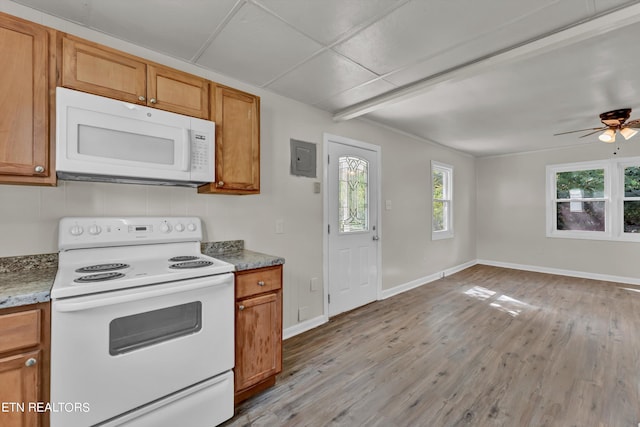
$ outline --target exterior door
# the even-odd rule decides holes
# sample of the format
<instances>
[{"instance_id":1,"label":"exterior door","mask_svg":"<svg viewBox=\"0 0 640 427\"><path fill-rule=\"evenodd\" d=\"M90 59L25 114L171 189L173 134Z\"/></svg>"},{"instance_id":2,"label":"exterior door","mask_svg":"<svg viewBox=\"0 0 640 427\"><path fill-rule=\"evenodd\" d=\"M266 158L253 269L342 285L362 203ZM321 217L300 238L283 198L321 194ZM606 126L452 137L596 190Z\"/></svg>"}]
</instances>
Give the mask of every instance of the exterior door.
<instances>
[{"instance_id":1,"label":"exterior door","mask_svg":"<svg viewBox=\"0 0 640 427\"><path fill-rule=\"evenodd\" d=\"M373 145L330 135L325 137L328 155L327 179L328 195L328 228L328 315L332 316L369 303L377 299L379 287L379 226L378 222L379 174L380 148Z\"/></svg>"}]
</instances>

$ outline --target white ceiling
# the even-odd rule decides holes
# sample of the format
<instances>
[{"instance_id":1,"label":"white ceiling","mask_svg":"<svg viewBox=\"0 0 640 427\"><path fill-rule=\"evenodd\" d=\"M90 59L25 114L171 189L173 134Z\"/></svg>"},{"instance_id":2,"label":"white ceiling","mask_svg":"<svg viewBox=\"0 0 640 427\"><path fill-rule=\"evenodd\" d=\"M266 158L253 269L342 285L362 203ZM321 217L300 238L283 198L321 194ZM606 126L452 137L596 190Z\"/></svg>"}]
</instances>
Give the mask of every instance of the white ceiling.
<instances>
[{"instance_id":1,"label":"white ceiling","mask_svg":"<svg viewBox=\"0 0 640 427\"><path fill-rule=\"evenodd\" d=\"M331 112L342 118L362 105L367 108L354 114L477 156L501 154L597 142L597 135L580 140L577 134L553 137L556 132L601 126L597 115L602 112L623 107L638 108L632 118L640 118L640 57L634 56L640 35L640 1L614 0L314 0L15 0L19 3L128 41L164 53ZM421 90L409 92L414 85Z\"/></svg>"}]
</instances>

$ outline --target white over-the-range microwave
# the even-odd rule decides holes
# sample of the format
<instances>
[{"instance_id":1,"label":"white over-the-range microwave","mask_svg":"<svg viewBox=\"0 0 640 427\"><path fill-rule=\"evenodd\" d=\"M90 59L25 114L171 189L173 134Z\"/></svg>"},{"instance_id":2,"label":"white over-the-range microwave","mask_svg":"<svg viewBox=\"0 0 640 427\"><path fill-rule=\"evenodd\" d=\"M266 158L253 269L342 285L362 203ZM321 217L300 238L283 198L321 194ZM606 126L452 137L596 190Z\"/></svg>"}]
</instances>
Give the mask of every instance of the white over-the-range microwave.
<instances>
[{"instance_id":1,"label":"white over-the-range microwave","mask_svg":"<svg viewBox=\"0 0 640 427\"><path fill-rule=\"evenodd\" d=\"M59 87L56 91L56 168L59 179L189 186L195 186L214 180L214 155L215 126L214 122Z\"/></svg>"}]
</instances>

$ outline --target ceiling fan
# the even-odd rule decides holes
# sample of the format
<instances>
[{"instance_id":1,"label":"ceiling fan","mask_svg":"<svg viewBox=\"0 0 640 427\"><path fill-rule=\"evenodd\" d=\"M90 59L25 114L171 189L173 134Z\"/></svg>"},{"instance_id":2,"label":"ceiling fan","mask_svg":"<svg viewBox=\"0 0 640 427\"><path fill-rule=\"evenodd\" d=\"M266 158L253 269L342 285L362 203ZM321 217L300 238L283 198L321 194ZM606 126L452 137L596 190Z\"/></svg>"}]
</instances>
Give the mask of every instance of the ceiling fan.
<instances>
[{"instance_id":1,"label":"ceiling fan","mask_svg":"<svg viewBox=\"0 0 640 427\"><path fill-rule=\"evenodd\" d=\"M640 127L640 119L631 120L627 122L633 109L629 108L624 108L603 113L599 115L600 119L604 126L597 128L590 128L570 131L554 134L554 136L567 134L571 133L592 131L580 137L580 139L602 131L598 138L602 141L607 143L611 143L615 142L616 132L618 132L627 140L637 134Z\"/></svg>"}]
</instances>

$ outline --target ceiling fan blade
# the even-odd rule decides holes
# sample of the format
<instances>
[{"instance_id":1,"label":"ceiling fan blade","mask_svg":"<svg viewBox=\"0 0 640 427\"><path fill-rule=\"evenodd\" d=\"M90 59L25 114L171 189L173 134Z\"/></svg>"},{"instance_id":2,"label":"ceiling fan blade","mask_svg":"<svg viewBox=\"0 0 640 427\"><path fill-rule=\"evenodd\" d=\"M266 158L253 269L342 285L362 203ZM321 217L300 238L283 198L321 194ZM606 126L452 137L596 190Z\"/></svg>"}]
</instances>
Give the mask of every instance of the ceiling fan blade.
<instances>
[{"instance_id":1,"label":"ceiling fan blade","mask_svg":"<svg viewBox=\"0 0 640 427\"><path fill-rule=\"evenodd\" d=\"M603 130L607 129L607 127L603 128L599 128L599 129L584 135L583 135L578 138L584 138L591 135L598 133Z\"/></svg>"},{"instance_id":2,"label":"ceiling fan blade","mask_svg":"<svg viewBox=\"0 0 640 427\"><path fill-rule=\"evenodd\" d=\"M638 128L640 128L640 119L634 119L624 124L623 127Z\"/></svg>"},{"instance_id":3,"label":"ceiling fan blade","mask_svg":"<svg viewBox=\"0 0 640 427\"><path fill-rule=\"evenodd\" d=\"M573 133L589 131L598 131L605 130L609 127L606 126L604 127L596 128L592 128L577 130L570 131L558 133L557 133L552 136L555 136ZM640 124L639 122L639 126L640 128Z\"/></svg>"}]
</instances>

